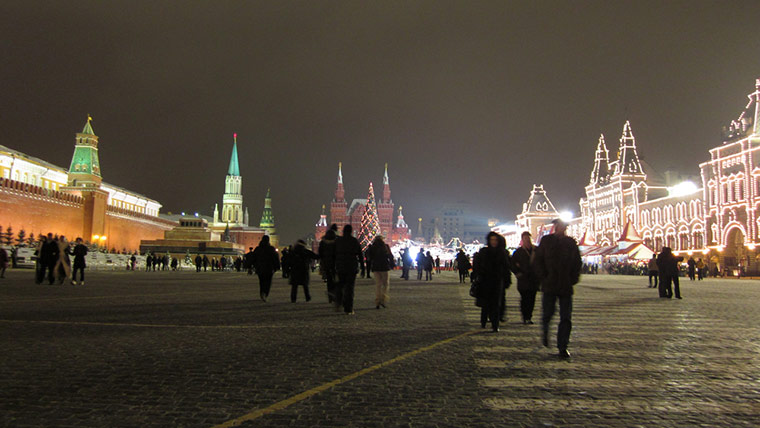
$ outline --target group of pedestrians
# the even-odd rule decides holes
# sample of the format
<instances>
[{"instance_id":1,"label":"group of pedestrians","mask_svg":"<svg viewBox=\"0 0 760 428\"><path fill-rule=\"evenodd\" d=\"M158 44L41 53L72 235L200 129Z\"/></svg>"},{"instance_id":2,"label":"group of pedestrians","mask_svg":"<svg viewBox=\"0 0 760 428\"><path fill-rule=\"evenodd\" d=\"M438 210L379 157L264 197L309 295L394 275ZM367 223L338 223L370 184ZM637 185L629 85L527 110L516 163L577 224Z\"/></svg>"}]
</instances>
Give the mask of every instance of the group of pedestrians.
<instances>
[{"instance_id":1,"label":"group of pedestrians","mask_svg":"<svg viewBox=\"0 0 760 428\"><path fill-rule=\"evenodd\" d=\"M673 253L671 247L663 247L659 255L653 255L648 263L649 277L649 288L657 288L661 298L671 298L675 295L675 299L682 299L680 291L679 274L680 272L679 263L683 261L683 257L677 256Z\"/></svg>"},{"instance_id":2,"label":"group of pedestrians","mask_svg":"<svg viewBox=\"0 0 760 428\"><path fill-rule=\"evenodd\" d=\"M86 262L85 257L89 251L81 238L76 238L73 248L64 236L54 236L51 232L46 235L40 236L35 253L37 257L35 269L35 283L40 284L47 280L51 286L55 283L62 284L69 280L72 285L84 285ZM71 255L74 259L72 270ZM79 272L79 280L75 279Z\"/></svg>"},{"instance_id":3,"label":"group of pedestrians","mask_svg":"<svg viewBox=\"0 0 760 428\"><path fill-rule=\"evenodd\" d=\"M498 333L500 324L506 321L506 290L511 284L511 273L515 273L521 298L521 312L524 324L533 324L532 317L536 295L539 290L543 291L542 310L542 342L544 346L549 347L549 326L559 304L559 321L557 333L557 347L561 358L569 358L568 348L571 329L572 299L575 284L579 281L582 268L582 261L576 240L566 235L566 223L556 219L553 223L554 232L542 238L539 246L533 245L530 232L524 232L521 236L520 247L510 256L506 248L506 241L504 237L492 231L486 237L487 246L476 253L473 262L473 283L471 292L476 298L476 304L481 307L481 327L485 328L489 319L493 331ZM463 282L461 270L459 282Z\"/></svg>"}]
</instances>

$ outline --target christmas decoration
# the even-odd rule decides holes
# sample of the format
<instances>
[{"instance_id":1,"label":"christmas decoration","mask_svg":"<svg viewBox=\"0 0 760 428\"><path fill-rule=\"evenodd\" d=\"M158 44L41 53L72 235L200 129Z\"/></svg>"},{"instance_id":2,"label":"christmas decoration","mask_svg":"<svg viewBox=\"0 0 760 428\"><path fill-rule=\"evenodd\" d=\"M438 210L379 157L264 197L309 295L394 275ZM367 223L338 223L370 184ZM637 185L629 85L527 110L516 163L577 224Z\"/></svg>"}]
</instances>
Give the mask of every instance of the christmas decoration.
<instances>
[{"instance_id":1,"label":"christmas decoration","mask_svg":"<svg viewBox=\"0 0 760 428\"><path fill-rule=\"evenodd\" d=\"M374 193L373 184L370 182L366 208L361 220L361 225L359 233L360 242L362 246L362 250L365 252L376 236L380 234L380 227Z\"/></svg>"}]
</instances>

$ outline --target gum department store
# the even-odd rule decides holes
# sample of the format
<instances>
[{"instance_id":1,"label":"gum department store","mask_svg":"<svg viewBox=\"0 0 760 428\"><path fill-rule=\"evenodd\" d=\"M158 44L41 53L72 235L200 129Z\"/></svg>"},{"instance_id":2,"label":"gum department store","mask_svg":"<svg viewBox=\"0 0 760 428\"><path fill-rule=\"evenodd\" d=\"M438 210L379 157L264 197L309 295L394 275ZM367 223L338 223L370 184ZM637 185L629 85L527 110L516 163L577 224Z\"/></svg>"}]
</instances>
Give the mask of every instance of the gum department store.
<instances>
[{"instance_id":1,"label":"gum department store","mask_svg":"<svg viewBox=\"0 0 760 428\"><path fill-rule=\"evenodd\" d=\"M748 95L748 102L738 117L723 129L723 143L709 150L710 158L700 165L701 184L685 183L670 187L658 185L649 180L637 153L636 143L630 123L624 123L616 158L611 159L603 134L598 140L593 167L584 197L579 200L580 216L569 221L569 232L577 239L585 254L622 254L624 248L633 248L633 244L643 245L657 253L664 245L687 257L702 258L713 266L718 265L734 274L741 268L748 274L760 274L760 162L760 79L756 79L754 92ZM529 199L513 225L501 225L493 229L506 235L510 246L518 245L520 232L528 230L538 237L549 232L552 220L560 215L547 196L543 186L534 186Z\"/></svg>"}]
</instances>

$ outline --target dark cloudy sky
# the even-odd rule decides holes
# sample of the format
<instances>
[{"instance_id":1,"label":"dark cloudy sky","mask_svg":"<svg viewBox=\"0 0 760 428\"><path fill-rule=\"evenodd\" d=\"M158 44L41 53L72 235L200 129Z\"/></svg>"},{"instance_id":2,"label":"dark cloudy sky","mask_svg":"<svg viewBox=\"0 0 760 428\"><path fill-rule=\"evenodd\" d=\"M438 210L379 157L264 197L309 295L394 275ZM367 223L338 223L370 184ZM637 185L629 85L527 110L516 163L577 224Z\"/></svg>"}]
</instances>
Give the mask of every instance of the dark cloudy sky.
<instances>
[{"instance_id":1,"label":"dark cloudy sky","mask_svg":"<svg viewBox=\"0 0 760 428\"><path fill-rule=\"evenodd\" d=\"M425 216L445 201L471 200L485 215L512 220L535 183L544 183L557 208L575 210L588 177L599 132L604 132L613 151L625 120L630 118L641 156L659 171L671 169L694 175L710 148L720 143L720 128L739 113L760 74L760 2L646 1L399 1L248 1L242 2L86 1L0 2L0 121L2 144L67 167L75 138L89 112L100 141L101 164L105 180L160 200L166 211L210 211L221 199L233 132L237 132L246 204L257 223L267 186L272 188L276 221L285 241L312 232L322 204L332 199L338 160L343 162L348 197L365 197L369 180L380 182L384 163L389 162L394 202L403 205L408 219Z\"/></svg>"}]
</instances>

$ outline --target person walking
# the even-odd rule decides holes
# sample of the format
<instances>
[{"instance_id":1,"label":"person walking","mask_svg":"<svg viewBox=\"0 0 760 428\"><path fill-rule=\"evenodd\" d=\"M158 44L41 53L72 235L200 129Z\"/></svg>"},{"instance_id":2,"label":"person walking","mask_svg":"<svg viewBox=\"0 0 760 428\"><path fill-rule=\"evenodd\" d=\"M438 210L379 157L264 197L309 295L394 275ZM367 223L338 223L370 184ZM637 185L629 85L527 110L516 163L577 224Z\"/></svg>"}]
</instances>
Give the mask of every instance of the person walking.
<instances>
[{"instance_id":1,"label":"person walking","mask_svg":"<svg viewBox=\"0 0 760 428\"><path fill-rule=\"evenodd\" d=\"M459 275L460 283L465 283L469 273L471 267L471 263L464 250L460 249L456 257L457 268Z\"/></svg>"},{"instance_id":2,"label":"person walking","mask_svg":"<svg viewBox=\"0 0 760 428\"><path fill-rule=\"evenodd\" d=\"M371 245L369 254L371 262L371 268L374 275L376 290L376 295L375 299L376 309L385 308L390 298L389 293L389 273L394 267L395 262L390 247L386 244L382 235L377 235Z\"/></svg>"},{"instance_id":3,"label":"person walking","mask_svg":"<svg viewBox=\"0 0 760 428\"><path fill-rule=\"evenodd\" d=\"M59 284L63 284L65 280L71 277L71 262L69 257L70 253L70 247L68 242L64 236L60 236L57 242L58 250L58 259L55 266L55 271L59 281Z\"/></svg>"},{"instance_id":4,"label":"person walking","mask_svg":"<svg viewBox=\"0 0 760 428\"><path fill-rule=\"evenodd\" d=\"M535 298L540 286L540 282L531 265L531 259L535 251L535 247L532 242L530 232L526 231L521 234L521 242L519 247L514 252L511 259L511 267L517 279L517 288L521 298L521 309L523 324L534 324L532 320L532 316L535 304Z\"/></svg>"},{"instance_id":5,"label":"person walking","mask_svg":"<svg viewBox=\"0 0 760 428\"><path fill-rule=\"evenodd\" d=\"M195 258L194 260L196 269L196 272L201 272L201 271L203 260L200 254L198 254Z\"/></svg>"},{"instance_id":6,"label":"person walking","mask_svg":"<svg viewBox=\"0 0 760 428\"><path fill-rule=\"evenodd\" d=\"M436 256L435 261L436 274L440 274L441 272L441 261L439 256Z\"/></svg>"},{"instance_id":7,"label":"person walking","mask_svg":"<svg viewBox=\"0 0 760 428\"><path fill-rule=\"evenodd\" d=\"M253 274L254 266L254 249L253 247L249 247L249 252L245 254L244 259L244 266L247 271L248 275L252 275Z\"/></svg>"},{"instance_id":8,"label":"person walking","mask_svg":"<svg viewBox=\"0 0 760 428\"><path fill-rule=\"evenodd\" d=\"M422 280L423 271L426 263L426 257L423 249L421 248L420 248L415 260L416 261L417 275L417 279L418 281Z\"/></svg>"},{"instance_id":9,"label":"person walking","mask_svg":"<svg viewBox=\"0 0 760 428\"><path fill-rule=\"evenodd\" d=\"M501 317L502 296L504 295L504 289L511 276L505 241L497 232L489 232L486 238L487 246L481 249L474 257L473 270L473 276L477 284L478 298L482 302L481 311L481 327L485 328L490 319L493 332L499 332Z\"/></svg>"},{"instance_id":10,"label":"person walking","mask_svg":"<svg viewBox=\"0 0 760 428\"><path fill-rule=\"evenodd\" d=\"M44 264L43 269L42 278L44 279L46 269L47 271L48 281L50 285L54 284L56 272L55 269L58 262L59 254L59 249L58 244L51 233L48 233L47 237L40 251L40 256Z\"/></svg>"},{"instance_id":11,"label":"person walking","mask_svg":"<svg viewBox=\"0 0 760 428\"><path fill-rule=\"evenodd\" d=\"M0 278L4 278L4 275L8 265L8 254L4 248L0 247Z\"/></svg>"},{"instance_id":12,"label":"person walking","mask_svg":"<svg viewBox=\"0 0 760 428\"><path fill-rule=\"evenodd\" d=\"M299 239L293 248L290 254L290 268L291 270L289 275L291 287L291 302L295 303L297 299L298 286L303 286L306 303L312 300L309 290L310 272L310 268L312 261L319 258L315 253L307 249L305 241Z\"/></svg>"},{"instance_id":13,"label":"person walking","mask_svg":"<svg viewBox=\"0 0 760 428\"><path fill-rule=\"evenodd\" d=\"M679 279L679 262L683 261L683 257L676 257L672 252L671 248L667 247L663 247L661 252L657 258L657 263L660 275L659 294L661 298L673 298L673 291L675 291L675 296L677 299L681 299ZM670 287L672 283L674 290Z\"/></svg>"},{"instance_id":14,"label":"person walking","mask_svg":"<svg viewBox=\"0 0 760 428\"><path fill-rule=\"evenodd\" d=\"M705 264L704 262L700 257L697 261L696 265L697 271L697 277L699 281L703 280L703 279L705 275Z\"/></svg>"},{"instance_id":15,"label":"person walking","mask_svg":"<svg viewBox=\"0 0 760 428\"><path fill-rule=\"evenodd\" d=\"M409 274L411 269L413 265L413 261L410 252L410 248L405 248L407 249L402 250L402 278L409 281Z\"/></svg>"},{"instance_id":16,"label":"person walking","mask_svg":"<svg viewBox=\"0 0 760 428\"><path fill-rule=\"evenodd\" d=\"M434 264L434 260L429 250L426 254L424 264L425 262L425 280L428 281L432 281L433 272Z\"/></svg>"},{"instance_id":17,"label":"person walking","mask_svg":"<svg viewBox=\"0 0 760 428\"><path fill-rule=\"evenodd\" d=\"M269 235L264 235L255 250L251 251L250 261L249 270L254 269L259 279L260 291L260 299L266 303L271 289L272 279L276 271L280 269L280 258L275 248L271 245Z\"/></svg>"},{"instance_id":18,"label":"person walking","mask_svg":"<svg viewBox=\"0 0 760 428\"><path fill-rule=\"evenodd\" d=\"M338 283L334 303L336 310L340 310L342 304L345 315L354 315L354 295L355 283L359 268L363 263L363 255L360 243L352 234L353 232L351 224L346 224L343 229L342 236L336 238L335 247L335 268L338 278Z\"/></svg>"},{"instance_id":19,"label":"person walking","mask_svg":"<svg viewBox=\"0 0 760 428\"><path fill-rule=\"evenodd\" d=\"M648 268L649 284L648 288L658 288L659 269L657 263L657 255L653 254L652 258L648 261Z\"/></svg>"},{"instance_id":20,"label":"person walking","mask_svg":"<svg viewBox=\"0 0 760 428\"><path fill-rule=\"evenodd\" d=\"M336 296L336 291L337 285L336 281L335 262L336 250L335 246L337 237L336 234L337 225L332 225L336 228L330 227L320 241L318 248L318 252L320 263L320 270L327 287L328 303L334 303Z\"/></svg>"},{"instance_id":21,"label":"person walking","mask_svg":"<svg viewBox=\"0 0 760 428\"><path fill-rule=\"evenodd\" d=\"M549 347L549 326L556 309L556 304L559 300L560 320L557 333L557 345L560 358L569 358L568 346L572 327L572 297L574 293L574 285L579 282L582 265L582 261L576 241L572 238L566 235L566 224L560 220L554 220L554 233L543 237L535 252L532 266L541 282L543 294L542 341L545 347Z\"/></svg>"},{"instance_id":22,"label":"person walking","mask_svg":"<svg viewBox=\"0 0 760 428\"><path fill-rule=\"evenodd\" d=\"M688 274L690 281L695 281L696 279L696 261L692 258L694 257L690 257L687 262L688 270Z\"/></svg>"},{"instance_id":23,"label":"person walking","mask_svg":"<svg viewBox=\"0 0 760 428\"><path fill-rule=\"evenodd\" d=\"M46 261L43 257L43 252L42 250L46 243L46 236L40 233L39 239L37 243L36 248L34 253L36 257L35 283L40 285L43 281L45 276L46 268Z\"/></svg>"},{"instance_id":24,"label":"person walking","mask_svg":"<svg viewBox=\"0 0 760 428\"><path fill-rule=\"evenodd\" d=\"M79 283L84 286L84 270L86 267L85 257L88 252L88 248L84 245L81 237L77 237L75 242L77 242L72 252L74 256L74 260L73 269L71 280L73 285L77 285L76 276L78 270L80 274Z\"/></svg>"},{"instance_id":25,"label":"person walking","mask_svg":"<svg viewBox=\"0 0 760 428\"><path fill-rule=\"evenodd\" d=\"M210 263L210 261L207 256L208 255L204 255L202 259L203 271L206 272L208 267Z\"/></svg>"}]
</instances>

